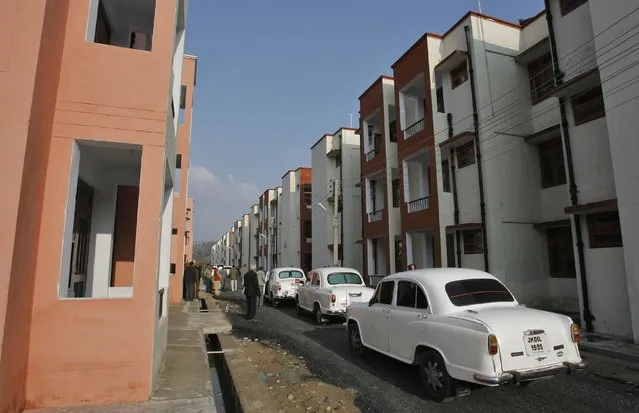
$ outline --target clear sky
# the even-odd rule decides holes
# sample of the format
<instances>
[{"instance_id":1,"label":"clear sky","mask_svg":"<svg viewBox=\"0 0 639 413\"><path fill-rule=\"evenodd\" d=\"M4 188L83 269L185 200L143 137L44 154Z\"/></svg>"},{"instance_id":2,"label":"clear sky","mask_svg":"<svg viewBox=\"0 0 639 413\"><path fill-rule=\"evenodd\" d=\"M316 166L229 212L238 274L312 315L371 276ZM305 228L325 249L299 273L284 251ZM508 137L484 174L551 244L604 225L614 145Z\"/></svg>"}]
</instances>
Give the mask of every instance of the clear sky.
<instances>
[{"instance_id":1,"label":"clear sky","mask_svg":"<svg viewBox=\"0 0 639 413\"><path fill-rule=\"evenodd\" d=\"M192 135L189 192L195 199L195 241L216 240L257 201L257 197L267 188L281 185L281 177L287 170L310 165L310 147L322 135L350 125L350 113L356 128L358 123L358 97L381 74L392 75L390 65L425 32L443 33L469 10L478 11L477 0L189 0L186 52L199 56ZM481 0L481 7L485 14L511 21L531 17L543 9L543 0Z\"/></svg>"}]
</instances>

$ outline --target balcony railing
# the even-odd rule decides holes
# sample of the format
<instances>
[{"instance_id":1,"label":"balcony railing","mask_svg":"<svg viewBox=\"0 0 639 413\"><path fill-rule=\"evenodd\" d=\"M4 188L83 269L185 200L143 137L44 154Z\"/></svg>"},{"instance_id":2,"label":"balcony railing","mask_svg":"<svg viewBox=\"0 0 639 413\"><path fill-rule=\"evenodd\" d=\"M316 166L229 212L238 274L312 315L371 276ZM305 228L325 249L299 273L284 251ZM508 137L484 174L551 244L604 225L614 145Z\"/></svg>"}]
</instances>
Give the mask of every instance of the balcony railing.
<instances>
[{"instance_id":1,"label":"balcony railing","mask_svg":"<svg viewBox=\"0 0 639 413\"><path fill-rule=\"evenodd\" d=\"M373 149L366 153L366 161L369 161L375 158L380 152L381 151L377 148L373 148Z\"/></svg>"},{"instance_id":2,"label":"balcony railing","mask_svg":"<svg viewBox=\"0 0 639 413\"><path fill-rule=\"evenodd\" d=\"M383 209L381 209L367 214L368 216L368 222L371 223L381 221L383 216Z\"/></svg>"},{"instance_id":3,"label":"balcony railing","mask_svg":"<svg viewBox=\"0 0 639 413\"><path fill-rule=\"evenodd\" d=\"M421 211L425 210L429 208L429 196L428 196L421 198L407 202L408 213L418 212Z\"/></svg>"},{"instance_id":4,"label":"balcony railing","mask_svg":"<svg viewBox=\"0 0 639 413\"><path fill-rule=\"evenodd\" d=\"M404 130L404 138L407 139L420 132L424 129L424 117L408 127Z\"/></svg>"}]
</instances>

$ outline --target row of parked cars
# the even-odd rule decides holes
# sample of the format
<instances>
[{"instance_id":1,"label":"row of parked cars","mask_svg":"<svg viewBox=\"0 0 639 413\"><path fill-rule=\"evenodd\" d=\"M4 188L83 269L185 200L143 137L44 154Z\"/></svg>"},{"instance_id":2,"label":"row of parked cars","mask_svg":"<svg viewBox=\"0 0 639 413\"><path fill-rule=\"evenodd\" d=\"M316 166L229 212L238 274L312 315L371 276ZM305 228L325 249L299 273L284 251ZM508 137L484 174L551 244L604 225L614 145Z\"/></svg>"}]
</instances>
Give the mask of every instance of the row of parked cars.
<instances>
[{"instance_id":1,"label":"row of parked cars","mask_svg":"<svg viewBox=\"0 0 639 413\"><path fill-rule=\"evenodd\" d=\"M571 318L563 315L529 308L519 304L507 287L493 275L479 270L453 268L421 269L397 273L383 278L375 288L368 287L360 273L353 268L333 267L315 269L305 274L300 268L276 268L267 274L266 298L274 305L283 300L294 300L299 314L312 313L317 324L323 324L331 318L343 318L351 351L355 356L362 356L368 351L376 351L405 363L418 366L424 390L429 397L440 402L457 395L462 383L472 383L485 386L512 384L523 387L536 380L564 373L570 374L585 367L579 352L580 328Z\"/></svg>"}]
</instances>

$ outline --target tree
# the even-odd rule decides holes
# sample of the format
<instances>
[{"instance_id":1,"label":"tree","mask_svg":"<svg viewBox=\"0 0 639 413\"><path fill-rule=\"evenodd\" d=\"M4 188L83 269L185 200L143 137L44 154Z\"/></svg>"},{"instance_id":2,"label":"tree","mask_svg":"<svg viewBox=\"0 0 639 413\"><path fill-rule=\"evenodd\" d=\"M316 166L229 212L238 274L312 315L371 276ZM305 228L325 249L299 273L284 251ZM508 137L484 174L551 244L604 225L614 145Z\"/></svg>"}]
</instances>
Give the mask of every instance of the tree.
<instances>
[{"instance_id":1,"label":"tree","mask_svg":"<svg viewBox=\"0 0 639 413\"><path fill-rule=\"evenodd\" d=\"M209 263L210 259L211 251L214 241L205 241L203 242L198 242L194 244L193 251L193 257L194 261L205 263Z\"/></svg>"}]
</instances>

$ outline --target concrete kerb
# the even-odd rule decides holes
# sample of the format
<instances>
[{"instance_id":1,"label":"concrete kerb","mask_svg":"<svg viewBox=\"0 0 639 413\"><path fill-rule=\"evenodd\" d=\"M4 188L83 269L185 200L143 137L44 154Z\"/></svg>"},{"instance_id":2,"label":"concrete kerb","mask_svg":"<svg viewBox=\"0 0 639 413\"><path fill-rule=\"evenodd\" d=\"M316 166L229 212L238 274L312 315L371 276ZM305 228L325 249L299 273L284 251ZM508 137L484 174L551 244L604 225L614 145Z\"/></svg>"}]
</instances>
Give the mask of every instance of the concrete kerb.
<instances>
[{"instance_id":1,"label":"concrete kerb","mask_svg":"<svg viewBox=\"0 0 639 413\"><path fill-rule=\"evenodd\" d=\"M636 354L632 352L620 351L622 350L607 348L596 344L580 342L579 347L580 352L596 354L610 358L618 360L630 362L635 363L639 363L639 353Z\"/></svg>"}]
</instances>

